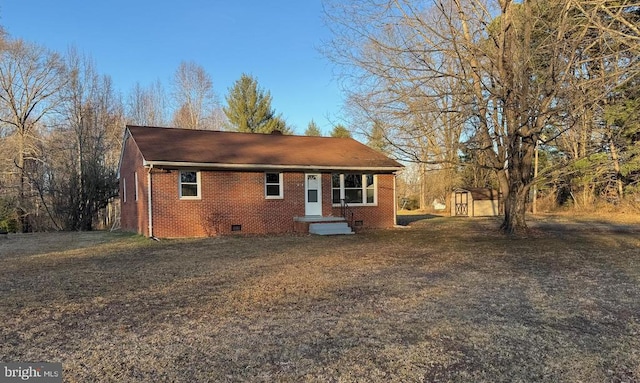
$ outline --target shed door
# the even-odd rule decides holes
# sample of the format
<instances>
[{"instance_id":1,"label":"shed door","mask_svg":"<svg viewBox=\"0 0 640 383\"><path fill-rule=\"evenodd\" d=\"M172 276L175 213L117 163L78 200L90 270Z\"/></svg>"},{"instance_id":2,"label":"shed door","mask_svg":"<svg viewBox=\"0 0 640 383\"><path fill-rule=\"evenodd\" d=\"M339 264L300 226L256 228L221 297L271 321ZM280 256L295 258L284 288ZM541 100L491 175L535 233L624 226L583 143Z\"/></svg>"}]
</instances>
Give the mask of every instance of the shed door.
<instances>
[{"instance_id":1,"label":"shed door","mask_svg":"<svg viewBox=\"0 0 640 383\"><path fill-rule=\"evenodd\" d=\"M321 181L322 179L321 174L305 174L305 216L322 216L322 198Z\"/></svg>"},{"instance_id":2,"label":"shed door","mask_svg":"<svg viewBox=\"0 0 640 383\"><path fill-rule=\"evenodd\" d=\"M455 192L455 215L458 216L468 216L468 192Z\"/></svg>"}]
</instances>

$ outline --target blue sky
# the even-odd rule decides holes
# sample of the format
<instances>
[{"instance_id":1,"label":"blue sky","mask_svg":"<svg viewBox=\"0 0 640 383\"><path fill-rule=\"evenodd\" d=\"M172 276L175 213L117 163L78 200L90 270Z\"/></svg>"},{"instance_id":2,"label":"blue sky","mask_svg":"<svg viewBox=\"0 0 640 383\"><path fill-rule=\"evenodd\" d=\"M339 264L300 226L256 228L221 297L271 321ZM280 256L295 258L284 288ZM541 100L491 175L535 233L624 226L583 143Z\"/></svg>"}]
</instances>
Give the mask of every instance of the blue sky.
<instances>
[{"instance_id":1,"label":"blue sky","mask_svg":"<svg viewBox=\"0 0 640 383\"><path fill-rule=\"evenodd\" d=\"M93 57L100 73L111 76L117 89L125 97L136 81L146 86L159 79L168 89L174 72L181 61L193 61L205 68L212 78L215 91L223 102L228 90L243 72L255 76L263 89L270 91L273 98L272 106L295 128L297 133L302 133L312 118L327 135L333 124L340 122L341 94L332 72L332 66L317 49L330 37L323 21L321 0L243 0L227 1L183 0L179 1L119 0L102 1L78 0L2 0L0 4L0 23L11 36L34 42L63 53L71 46Z\"/></svg>"}]
</instances>

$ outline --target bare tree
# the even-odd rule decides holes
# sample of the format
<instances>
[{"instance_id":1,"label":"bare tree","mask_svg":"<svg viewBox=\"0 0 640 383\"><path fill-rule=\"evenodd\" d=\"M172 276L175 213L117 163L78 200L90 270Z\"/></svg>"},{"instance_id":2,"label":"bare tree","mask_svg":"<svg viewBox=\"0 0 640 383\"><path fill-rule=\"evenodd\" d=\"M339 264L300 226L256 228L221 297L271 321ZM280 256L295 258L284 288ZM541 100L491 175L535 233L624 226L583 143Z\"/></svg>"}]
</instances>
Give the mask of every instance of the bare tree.
<instances>
[{"instance_id":1,"label":"bare tree","mask_svg":"<svg viewBox=\"0 0 640 383\"><path fill-rule=\"evenodd\" d=\"M3 42L0 53L0 122L8 128L9 134L14 136L15 142L14 158L17 195L17 202L16 211L22 231L29 231L29 190L28 163L37 161L36 140L38 139L37 126L60 102L60 91L65 84L66 79L63 62L59 55L37 45L28 43L21 40L11 40Z\"/></svg>"},{"instance_id":2,"label":"bare tree","mask_svg":"<svg viewBox=\"0 0 640 383\"><path fill-rule=\"evenodd\" d=\"M422 209L426 208L434 198L442 199L460 182L457 175L459 142L463 130L465 114L469 111L458 79L452 76L448 77L435 74L426 78L423 69L425 65L420 38L415 32L417 27L410 23L400 24L395 18L403 19L402 15L390 15L378 28L365 20L384 17L385 10L371 3L360 1L352 8L340 8L341 15L332 21L340 22L347 20L346 24L339 24L337 32L339 36L328 52L332 59L350 65L346 75L347 108L349 116L355 121L352 125L370 141L385 143L385 151L401 161L419 163L413 175L419 178L415 183L420 185L419 202ZM354 20L358 28L362 27L369 35L369 39L359 40L363 35L349 35L354 25L350 20ZM362 44L362 51L341 51L347 46L352 46ZM443 59L440 65L450 67L450 71L455 71L453 64ZM363 16L362 9L371 13ZM435 179L439 187L433 188Z\"/></svg>"},{"instance_id":3,"label":"bare tree","mask_svg":"<svg viewBox=\"0 0 640 383\"><path fill-rule=\"evenodd\" d=\"M167 104L165 91L159 79L148 87L143 87L140 83L136 83L129 94L127 113L127 123L148 126L164 126L167 121L166 114Z\"/></svg>"},{"instance_id":4,"label":"bare tree","mask_svg":"<svg viewBox=\"0 0 640 383\"><path fill-rule=\"evenodd\" d=\"M588 8L580 8L577 0L547 1L526 0L521 2L510 0L434 0L426 3L407 0L355 0L346 5L337 1L328 3L327 10L335 37L328 51L334 61L345 66L345 79L366 112L393 116L398 122L386 135L397 144L398 151L417 161L426 163L447 161L436 156L439 147L449 140L449 159L455 162L458 140L482 153L483 166L493 170L505 199L505 215L502 227L506 233L526 230L525 213L529 190L533 182L533 153L549 125L561 126L558 135L574 128L574 119L564 102L579 88L598 89L590 95L589 103L606 98L637 69L635 64L605 72L595 80L579 75L579 69L605 60L611 65L611 52L578 55L585 47L603 45L611 38L625 40L626 46L637 45L633 38L615 34L611 23L602 22L600 18L619 18L618 25L625 24L625 14L614 9L613 2L599 1ZM573 110L583 105L572 98ZM435 134L440 128L444 134Z\"/></svg>"},{"instance_id":5,"label":"bare tree","mask_svg":"<svg viewBox=\"0 0 640 383\"><path fill-rule=\"evenodd\" d=\"M570 196L576 205L582 207L594 207L597 198L619 201L624 197L625 184L633 181L626 177L631 169L625 163L631 164L631 146L627 145L619 119L611 114L612 108L625 109L633 95L633 84L638 82L638 26L640 15L637 1L598 1L570 1L566 5L574 23L583 34L579 36L569 35L574 41L574 63L571 69L575 75L566 78L568 82L564 90L555 101L565 111L548 126L546 136L553 138L547 143L555 145L554 150L563 154L555 157L550 169L555 175L551 183Z\"/></svg>"},{"instance_id":6,"label":"bare tree","mask_svg":"<svg viewBox=\"0 0 640 383\"><path fill-rule=\"evenodd\" d=\"M98 75L90 58L82 56L72 49L68 55L69 81L64 90L65 99L62 110L63 120L58 133L50 142L51 146L59 149L58 156L50 156L50 164L53 172L50 177L53 181L51 189L56 209L65 229L72 230L91 230L100 210L106 207L110 200L117 195L116 164L114 153L118 147L115 131L121 131L122 111L119 100L115 97L109 77Z\"/></svg>"},{"instance_id":7,"label":"bare tree","mask_svg":"<svg viewBox=\"0 0 640 383\"><path fill-rule=\"evenodd\" d=\"M173 118L174 124L179 127L191 129L217 129L221 127L214 125L219 114L219 102L213 88L213 83L209 74L205 71L203 67L193 62L181 62L174 75L173 90L173 97L176 107Z\"/></svg>"}]
</instances>

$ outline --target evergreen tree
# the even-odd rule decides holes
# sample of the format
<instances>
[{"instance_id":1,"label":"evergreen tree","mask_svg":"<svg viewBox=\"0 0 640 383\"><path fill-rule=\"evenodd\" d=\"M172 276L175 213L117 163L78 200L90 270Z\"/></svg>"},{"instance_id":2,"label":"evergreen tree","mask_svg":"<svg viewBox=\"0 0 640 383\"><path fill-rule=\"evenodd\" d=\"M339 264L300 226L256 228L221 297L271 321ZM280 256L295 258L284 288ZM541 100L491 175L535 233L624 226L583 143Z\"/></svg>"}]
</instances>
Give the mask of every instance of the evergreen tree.
<instances>
[{"instance_id":1,"label":"evergreen tree","mask_svg":"<svg viewBox=\"0 0 640 383\"><path fill-rule=\"evenodd\" d=\"M253 77L243 73L230 90L226 98L227 106L223 110L229 122L231 130L240 132L263 133L269 133L274 130L288 129L280 116L276 116L274 110L271 106L271 97L270 93L259 88L257 80Z\"/></svg>"},{"instance_id":2,"label":"evergreen tree","mask_svg":"<svg viewBox=\"0 0 640 383\"><path fill-rule=\"evenodd\" d=\"M271 130L268 132L279 131L283 134L284 134L288 135L293 134L293 130L280 115L278 115L273 118L271 126Z\"/></svg>"},{"instance_id":3,"label":"evergreen tree","mask_svg":"<svg viewBox=\"0 0 640 383\"><path fill-rule=\"evenodd\" d=\"M608 142L603 142L602 148L611 158L615 172L615 178L618 189L618 197L640 193L640 81L633 81L623 87L619 88L616 93L617 97L610 99L604 114L607 128L604 135Z\"/></svg>"},{"instance_id":4,"label":"evergreen tree","mask_svg":"<svg viewBox=\"0 0 640 383\"><path fill-rule=\"evenodd\" d=\"M351 138L351 134L350 132L347 128L340 124L339 124L335 126L331 132L331 137L347 138Z\"/></svg>"},{"instance_id":5,"label":"evergreen tree","mask_svg":"<svg viewBox=\"0 0 640 383\"><path fill-rule=\"evenodd\" d=\"M322 136L322 134L318 126L313 119L309 123L307 128L304 133L305 136Z\"/></svg>"},{"instance_id":6,"label":"evergreen tree","mask_svg":"<svg viewBox=\"0 0 640 383\"><path fill-rule=\"evenodd\" d=\"M367 145L372 148L378 151L386 154L390 154L391 150L388 139L385 135L385 131L383 125L379 121L375 121L369 135Z\"/></svg>"}]
</instances>

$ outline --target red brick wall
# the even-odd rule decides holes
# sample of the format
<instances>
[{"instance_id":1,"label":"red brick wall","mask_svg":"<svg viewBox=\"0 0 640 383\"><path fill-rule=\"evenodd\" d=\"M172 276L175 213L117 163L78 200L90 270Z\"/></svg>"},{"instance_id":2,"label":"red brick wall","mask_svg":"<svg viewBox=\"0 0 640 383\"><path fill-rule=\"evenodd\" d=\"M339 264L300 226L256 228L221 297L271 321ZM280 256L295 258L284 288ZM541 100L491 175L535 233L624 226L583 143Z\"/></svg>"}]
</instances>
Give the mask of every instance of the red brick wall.
<instances>
[{"instance_id":1,"label":"red brick wall","mask_svg":"<svg viewBox=\"0 0 640 383\"><path fill-rule=\"evenodd\" d=\"M222 234L247 234L286 233L295 231L293 217L305 216L305 173L283 172L283 199L264 199L264 172L201 171L201 198L196 200L179 199L179 170L167 170L153 169L152 176L153 235L161 238L210 236ZM133 140L127 140L121 168L120 193L123 201L123 179L127 182L127 201L122 203L121 218L121 229L148 235L147 185L148 170L142 166L142 158ZM393 175L377 175L378 206L351 207L355 220L362 221L362 228L378 228L391 227L394 223ZM332 206L331 187L331 173L323 173L322 178L323 216L340 216L341 208ZM137 170L138 176L138 201L134 200L134 174ZM241 231L233 233L231 225L241 225Z\"/></svg>"},{"instance_id":2,"label":"red brick wall","mask_svg":"<svg viewBox=\"0 0 640 383\"><path fill-rule=\"evenodd\" d=\"M133 139L126 139L120 170L120 190L121 212L120 223L122 230L148 235L147 184L147 170L143 166L143 159L137 146ZM138 201L135 200L135 175L136 171L138 179ZM124 184L126 180L126 200L124 193Z\"/></svg>"},{"instance_id":3,"label":"red brick wall","mask_svg":"<svg viewBox=\"0 0 640 383\"><path fill-rule=\"evenodd\" d=\"M240 234L286 233L294 230L293 216L304 216L304 177L302 173L283 173L283 199L265 199L264 190L264 172L205 171L201 171L201 200L181 200L179 196L178 169L165 172L152 175L153 195L153 225L154 235L160 237L198 237L232 233L232 225L241 225Z\"/></svg>"},{"instance_id":4,"label":"red brick wall","mask_svg":"<svg viewBox=\"0 0 640 383\"><path fill-rule=\"evenodd\" d=\"M349 206L349 210L353 213L353 221L362 221L362 226L358 227L353 227L354 230L372 228L387 228L391 227L395 224L394 205L394 174L377 174L377 206ZM335 216L341 216L341 207L332 207L332 214ZM329 180L328 190L331 191L331 184ZM331 206L331 195L329 195L329 206Z\"/></svg>"}]
</instances>

